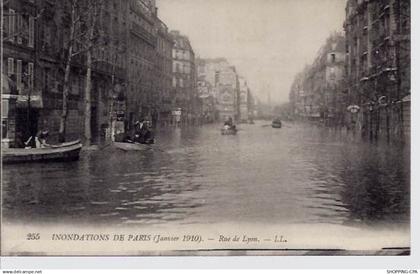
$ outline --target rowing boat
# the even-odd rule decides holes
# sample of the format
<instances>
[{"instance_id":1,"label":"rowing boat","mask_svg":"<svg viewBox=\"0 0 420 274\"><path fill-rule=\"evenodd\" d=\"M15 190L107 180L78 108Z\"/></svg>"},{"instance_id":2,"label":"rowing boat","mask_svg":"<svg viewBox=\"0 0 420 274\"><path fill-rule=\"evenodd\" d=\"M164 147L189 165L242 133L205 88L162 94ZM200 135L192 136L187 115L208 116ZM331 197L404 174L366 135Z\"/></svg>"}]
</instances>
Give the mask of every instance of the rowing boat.
<instances>
[{"instance_id":1,"label":"rowing boat","mask_svg":"<svg viewBox=\"0 0 420 274\"><path fill-rule=\"evenodd\" d=\"M231 128L222 128L221 130L221 134L224 135L236 135L237 131L237 129Z\"/></svg>"},{"instance_id":2,"label":"rowing boat","mask_svg":"<svg viewBox=\"0 0 420 274\"><path fill-rule=\"evenodd\" d=\"M272 126L272 128L281 128L282 126L282 124L280 123L274 123L273 121Z\"/></svg>"},{"instance_id":3,"label":"rowing boat","mask_svg":"<svg viewBox=\"0 0 420 274\"><path fill-rule=\"evenodd\" d=\"M141 151L146 150L151 148L151 145L145 144L136 143L120 142L113 142L113 145L117 148L126 151Z\"/></svg>"},{"instance_id":4,"label":"rowing boat","mask_svg":"<svg viewBox=\"0 0 420 274\"><path fill-rule=\"evenodd\" d=\"M47 147L41 148L31 148L27 149L23 148L2 148L2 160L3 164L19 163L26 162L34 162L57 161L71 161L78 160L80 151L82 147L80 140L75 140L77 141L68 142L57 145L51 145Z\"/></svg>"},{"instance_id":5,"label":"rowing boat","mask_svg":"<svg viewBox=\"0 0 420 274\"><path fill-rule=\"evenodd\" d=\"M280 128L282 127L282 123L280 119L278 118L277 118L273 120L272 123L272 128Z\"/></svg>"}]
</instances>

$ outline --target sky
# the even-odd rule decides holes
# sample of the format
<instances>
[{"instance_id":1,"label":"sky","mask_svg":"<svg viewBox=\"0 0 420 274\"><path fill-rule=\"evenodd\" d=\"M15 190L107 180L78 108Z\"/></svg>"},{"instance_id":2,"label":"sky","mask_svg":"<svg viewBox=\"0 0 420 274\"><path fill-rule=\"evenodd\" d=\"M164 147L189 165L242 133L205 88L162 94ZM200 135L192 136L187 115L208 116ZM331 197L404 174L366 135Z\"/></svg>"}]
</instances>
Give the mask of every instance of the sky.
<instances>
[{"instance_id":1,"label":"sky","mask_svg":"<svg viewBox=\"0 0 420 274\"><path fill-rule=\"evenodd\" d=\"M157 0L158 15L167 25L170 30L178 30L183 34L188 36L197 57L208 58L225 57L235 66L239 74L246 78L252 92L262 101L267 101L269 92L272 103L278 103L287 102L290 89L294 76L315 59L317 52L331 33L335 31L342 31L345 14L345 6L346 0Z\"/></svg>"}]
</instances>

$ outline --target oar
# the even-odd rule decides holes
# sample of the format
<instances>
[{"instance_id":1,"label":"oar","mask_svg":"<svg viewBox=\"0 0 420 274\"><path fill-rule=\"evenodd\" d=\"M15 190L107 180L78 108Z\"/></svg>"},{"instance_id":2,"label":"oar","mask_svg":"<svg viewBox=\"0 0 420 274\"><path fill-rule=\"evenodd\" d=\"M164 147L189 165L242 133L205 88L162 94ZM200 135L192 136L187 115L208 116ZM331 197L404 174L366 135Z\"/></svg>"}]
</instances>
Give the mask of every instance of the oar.
<instances>
[{"instance_id":1,"label":"oar","mask_svg":"<svg viewBox=\"0 0 420 274\"><path fill-rule=\"evenodd\" d=\"M100 148L98 149L102 150L111 145L113 143L111 142L110 142L106 144Z\"/></svg>"},{"instance_id":2,"label":"oar","mask_svg":"<svg viewBox=\"0 0 420 274\"><path fill-rule=\"evenodd\" d=\"M150 147L154 150L158 150L160 152L165 153L169 153L159 148L155 147Z\"/></svg>"},{"instance_id":3,"label":"oar","mask_svg":"<svg viewBox=\"0 0 420 274\"><path fill-rule=\"evenodd\" d=\"M146 148L150 148L152 150L156 150L160 152L167 153L167 152L157 147L153 144L142 144L148 147Z\"/></svg>"}]
</instances>

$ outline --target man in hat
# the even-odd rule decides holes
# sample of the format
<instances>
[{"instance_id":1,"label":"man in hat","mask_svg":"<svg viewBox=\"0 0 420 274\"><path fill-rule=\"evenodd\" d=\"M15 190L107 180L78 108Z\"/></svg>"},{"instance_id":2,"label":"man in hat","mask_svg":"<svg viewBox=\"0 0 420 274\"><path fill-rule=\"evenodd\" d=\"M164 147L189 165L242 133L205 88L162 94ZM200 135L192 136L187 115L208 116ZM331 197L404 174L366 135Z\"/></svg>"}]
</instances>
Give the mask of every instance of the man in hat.
<instances>
[{"instance_id":1,"label":"man in hat","mask_svg":"<svg viewBox=\"0 0 420 274\"><path fill-rule=\"evenodd\" d=\"M140 138L138 142L144 144L153 144L154 142L154 138L153 133L151 130L151 122L149 121L144 121L141 130L140 134Z\"/></svg>"},{"instance_id":2,"label":"man in hat","mask_svg":"<svg viewBox=\"0 0 420 274\"><path fill-rule=\"evenodd\" d=\"M142 119L140 123L140 121L136 121L134 125L134 134L133 141L137 143L140 143L142 139L143 130L144 124L144 119Z\"/></svg>"},{"instance_id":3,"label":"man in hat","mask_svg":"<svg viewBox=\"0 0 420 274\"><path fill-rule=\"evenodd\" d=\"M44 128L43 130L39 131L35 138L36 146L38 148L50 147L49 146L47 143L47 139L49 135L49 133L48 129Z\"/></svg>"}]
</instances>

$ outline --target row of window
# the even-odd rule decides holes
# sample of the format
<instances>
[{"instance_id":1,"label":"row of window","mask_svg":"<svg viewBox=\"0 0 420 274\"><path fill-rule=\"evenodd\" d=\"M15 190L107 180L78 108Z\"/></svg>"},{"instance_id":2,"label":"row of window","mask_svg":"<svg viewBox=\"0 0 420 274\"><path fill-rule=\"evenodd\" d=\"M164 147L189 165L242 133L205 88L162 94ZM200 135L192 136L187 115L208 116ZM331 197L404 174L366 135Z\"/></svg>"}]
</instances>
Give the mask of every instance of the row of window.
<instances>
[{"instance_id":1,"label":"row of window","mask_svg":"<svg viewBox=\"0 0 420 274\"><path fill-rule=\"evenodd\" d=\"M173 71L179 73L189 74L191 73L191 69L189 64L182 63L182 64L175 62L173 64Z\"/></svg>"},{"instance_id":2,"label":"row of window","mask_svg":"<svg viewBox=\"0 0 420 274\"><path fill-rule=\"evenodd\" d=\"M152 25L145 20L139 16L134 12L130 11L131 22L132 21L136 23L145 29L147 32L152 33L154 32L154 29Z\"/></svg>"},{"instance_id":3,"label":"row of window","mask_svg":"<svg viewBox=\"0 0 420 274\"><path fill-rule=\"evenodd\" d=\"M179 78L173 77L173 87L184 87L184 82L182 78Z\"/></svg>"},{"instance_id":4,"label":"row of window","mask_svg":"<svg viewBox=\"0 0 420 274\"><path fill-rule=\"evenodd\" d=\"M188 76L187 79L180 78L176 77L173 77L172 80L172 86L175 88L179 87L183 88L184 87L188 87L192 86L192 84Z\"/></svg>"},{"instance_id":5,"label":"row of window","mask_svg":"<svg viewBox=\"0 0 420 274\"><path fill-rule=\"evenodd\" d=\"M188 51L174 49L172 55L173 53L173 58L180 59L189 60L190 58L190 52Z\"/></svg>"},{"instance_id":6,"label":"row of window","mask_svg":"<svg viewBox=\"0 0 420 274\"><path fill-rule=\"evenodd\" d=\"M34 74L34 66L32 62L27 63L25 67L22 60L16 60L13 58L8 58L7 67L7 72L9 77L14 78L15 78L16 86L17 90L21 93L25 87L31 89L33 88Z\"/></svg>"},{"instance_id":7,"label":"row of window","mask_svg":"<svg viewBox=\"0 0 420 274\"><path fill-rule=\"evenodd\" d=\"M168 56L171 54L172 49L172 45L164 39L158 39L157 42L157 48L158 52L164 53L163 54L163 55Z\"/></svg>"},{"instance_id":8,"label":"row of window","mask_svg":"<svg viewBox=\"0 0 420 274\"><path fill-rule=\"evenodd\" d=\"M114 48L110 49L108 46L106 49L100 48L94 48L93 53L94 58L98 61L103 61L108 63L113 64L119 67L124 67L125 65L125 59L123 54L117 53L118 49Z\"/></svg>"},{"instance_id":9,"label":"row of window","mask_svg":"<svg viewBox=\"0 0 420 274\"><path fill-rule=\"evenodd\" d=\"M140 61L141 60L132 58L130 62L130 66L129 69L131 76L130 78L137 78L138 76L137 77L138 74L145 75L151 75L152 72L153 74L153 68L154 68L152 64Z\"/></svg>"},{"instance_id":10,"label":"row of window","mask_svg":"<svg viewBox=\"0 0 420 274\"><path fill-rule=\"evenodd\" d=\"M130 41L130 51L134 56L138 57L142 57L150 61L154 60L156 57L156 52L152 47L145 43L140 39L139 38L135 38Z\"/></svg>"},{"instance_id":11,"label":"row of window","mask_svg":"<svg viewBox=\"0 0 420 274\"><path fill-rule=\"evenodd\" d=\"M17 12L13 9L9 9L8 16L4 16L4 37L9 41L28 46L29 47L34 47L34 32L35 22L33 16L24 16L19 12Z\"/></svg>"}]
</instances>

